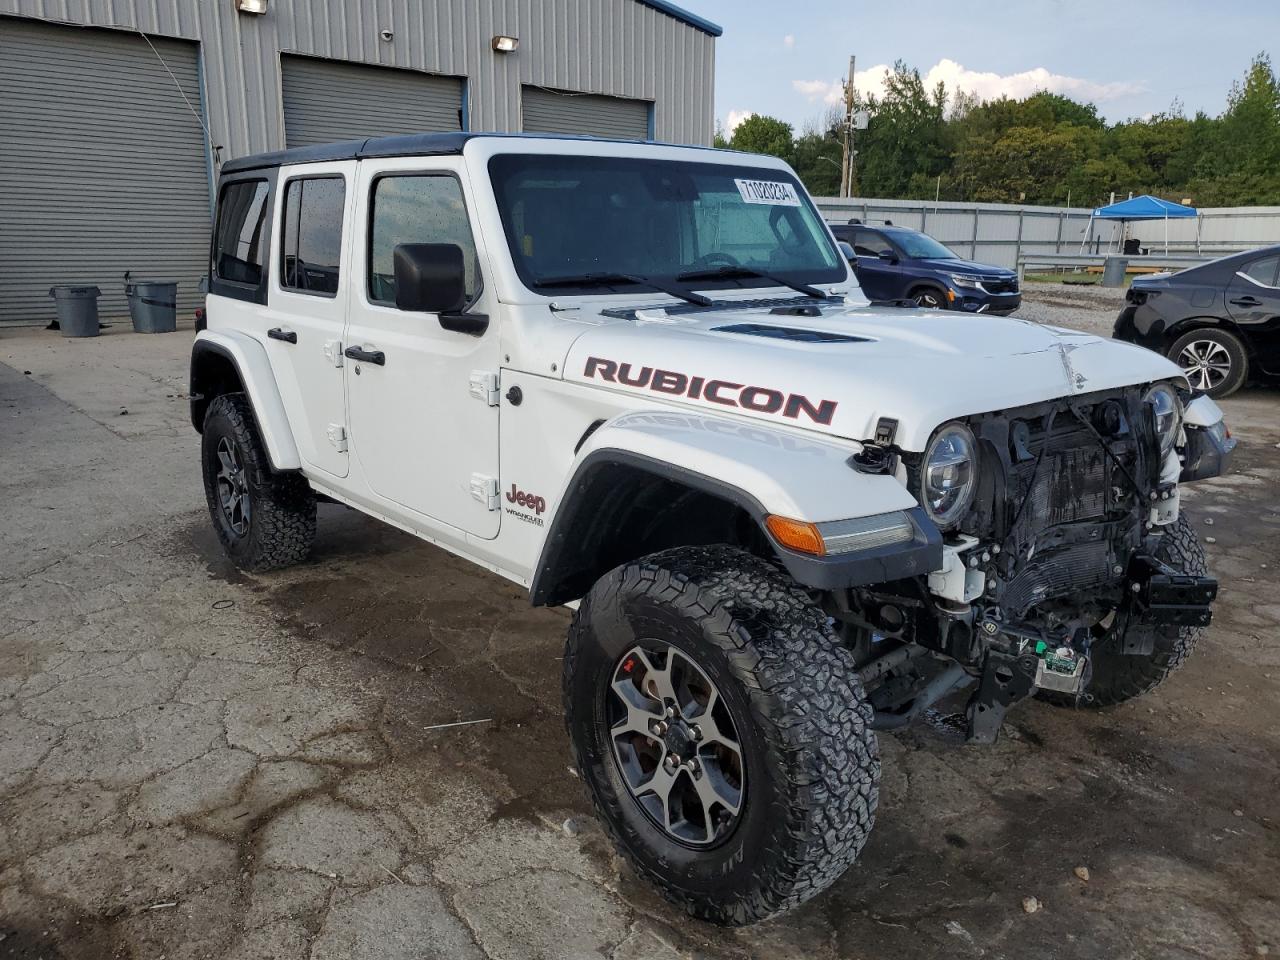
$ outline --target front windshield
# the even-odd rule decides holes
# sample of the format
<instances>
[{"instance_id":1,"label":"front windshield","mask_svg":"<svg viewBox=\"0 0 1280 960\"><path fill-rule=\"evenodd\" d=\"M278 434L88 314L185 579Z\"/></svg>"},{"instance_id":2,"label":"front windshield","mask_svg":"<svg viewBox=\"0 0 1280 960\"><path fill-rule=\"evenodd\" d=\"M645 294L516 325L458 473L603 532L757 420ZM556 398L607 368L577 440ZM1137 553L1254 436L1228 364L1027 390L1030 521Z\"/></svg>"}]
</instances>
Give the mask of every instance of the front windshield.
<instances>
[{"instance_id":1,"label":"front windshield","mask_svg":"<svg viewBox=\"0 0 1280 960\"><path fill-rule=\"evenodd\" d=\"M914 259L959 259L955 253L938 241L927 235L911 231L893 234L893 239L902 249L907 257Z\"/></svg>"},{"instance_id":2,"label":"front windshield","mask_svg":"<svg viewBox=\"0 0 1280 960\"><path fill-rule=\"evenodd\" d=\"M612 277L608 287L629 285L628 276L693 288L775 285L769 279L749 275L756 270L793 283L841 282L847 278L844 265L819 216L792 174L775 169L694 162L590 156L500 154L489 160L490 175L516 269L525 285L538 290L553 285L560 291L598 289L600 276ZM722 272L725 276L698 278L689 275Z\"/></svg>"}]
</instances>

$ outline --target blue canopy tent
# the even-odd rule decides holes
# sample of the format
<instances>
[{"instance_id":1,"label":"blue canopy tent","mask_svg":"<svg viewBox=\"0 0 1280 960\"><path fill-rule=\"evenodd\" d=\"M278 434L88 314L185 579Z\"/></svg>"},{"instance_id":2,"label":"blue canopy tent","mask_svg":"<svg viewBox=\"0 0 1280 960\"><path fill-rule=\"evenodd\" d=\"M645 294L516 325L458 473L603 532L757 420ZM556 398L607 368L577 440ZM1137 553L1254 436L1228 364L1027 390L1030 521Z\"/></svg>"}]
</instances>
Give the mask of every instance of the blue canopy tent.
<instances>
[{"instance_id":1,"label":"blue canopy tent","mask_svg":"<svg viewBox=\"0 0 1280 960\"><path fill-rule=\"evenodd\" d=\"M1082 251L1092 238L1093 220L1106 220L1122 222L1160 220L1165 221L1165 254L1168 255L1168 220L1173 219L1197 218L1196 240L1197 252L1199 254L1199 214L1195 208L1172 202L1148 195L1142 195L1094 209L1091 213L1086 238L1082 245ZM1117 246L1120 239L1117 235Z\"/></svg>"}]
</instances>

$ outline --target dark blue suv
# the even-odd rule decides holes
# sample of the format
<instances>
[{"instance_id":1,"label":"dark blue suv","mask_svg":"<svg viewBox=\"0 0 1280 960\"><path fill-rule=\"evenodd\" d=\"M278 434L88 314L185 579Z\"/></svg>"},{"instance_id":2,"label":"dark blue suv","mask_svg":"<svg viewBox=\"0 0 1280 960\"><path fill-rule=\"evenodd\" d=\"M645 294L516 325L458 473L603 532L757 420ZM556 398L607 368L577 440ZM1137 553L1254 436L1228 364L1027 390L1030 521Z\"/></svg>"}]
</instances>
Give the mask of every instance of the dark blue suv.
<instances>
[{"instance_id":1,"label":"dark blue suv","mask_svg":"<svg viewBox=\"0 0 1280 960\"><path fill-rule=\"evenodd\" d=\"M873 226L855 222L847 224L828 224L854 270L864 294L872 301L915 300L923 307L1007 315L1020 306L1021 296L1016 273L1007 269L962 259L940 242L920 232L887 224Z\"/></svg>"}]
</instances>

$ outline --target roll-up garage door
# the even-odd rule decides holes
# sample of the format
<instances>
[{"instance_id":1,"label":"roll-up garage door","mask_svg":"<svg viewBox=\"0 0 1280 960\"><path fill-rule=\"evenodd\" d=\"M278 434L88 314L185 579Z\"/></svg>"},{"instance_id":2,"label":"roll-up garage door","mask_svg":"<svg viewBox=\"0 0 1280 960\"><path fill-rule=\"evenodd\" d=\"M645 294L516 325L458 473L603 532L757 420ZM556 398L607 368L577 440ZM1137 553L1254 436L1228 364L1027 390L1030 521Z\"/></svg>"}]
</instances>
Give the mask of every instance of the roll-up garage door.
<instances>
[{"instance_id":1,"label":"roll-up garage door","mask_svg":"<svg viewBox=\"0 0 1280 960\"><path fill-rule=\"evenodd\" d=\"M59 283L101 287L100 315L106 318L127 314L122 275L131 270L136 279L177 280L181 312L196 306L199 277L205 272L209 239L209 192L203 128L196 113L201 107L196 44L153 37L154 51L140 35L123 32L85 29L0 17L0 322L46 322L55 315L48 288Z\"/></svg>"},{"instance_id":2,"label":"roll-up garage door","mask_svg":"<svg viewBox=\"0 0 1280 960\"><path fill-rule=\"evenodd\" d=\"M296 147L352 139L410 133L459 131L462 126L463 88L461 79L418 72L296 56L283 56L283 99L287 147Z\"/></svg>"},{"instance_id":3,"label":"roll-up garage door","mask_svg":"<svg viewBox=\"0 0 1280 960\"><path fill-rule=\"evenodd\" d=\"M623 139L646 140L649 135L649 120L651 105L648 101L550 90L545 88L525 85L522 89L522 126L525 133L557 133Z\"/></svg>"}]
</instances>

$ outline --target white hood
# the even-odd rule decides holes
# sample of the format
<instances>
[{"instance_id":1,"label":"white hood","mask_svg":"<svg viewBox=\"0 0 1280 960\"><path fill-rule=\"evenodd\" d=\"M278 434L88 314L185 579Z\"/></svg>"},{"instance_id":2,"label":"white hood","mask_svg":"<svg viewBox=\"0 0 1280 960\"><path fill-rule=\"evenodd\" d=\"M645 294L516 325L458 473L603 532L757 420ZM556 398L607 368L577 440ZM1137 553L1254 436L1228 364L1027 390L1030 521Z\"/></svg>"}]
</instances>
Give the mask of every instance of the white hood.
<instances>
[{"instance_id":1,"label":"white hood","mask_svg":"<svg viewBox=\"0 0 1280 960\"><path fill-rule=\"evenodd\" d=\"M905 449L922 451L935 427L950 419L1052 399L1182 376L1177 367L1159 354L1124 343L1013 318L855 306L825 307L819 317L776 315L761 307L666 314L662 309L641 310L636 321L607 322L577 337L565 358L565 379L719 412L737 414L854 440L872 438L879 417L898 420L897 444ZM722 329L746 325L815 332L844 338L814 343Z\"/></svg>"}]
</instances>

